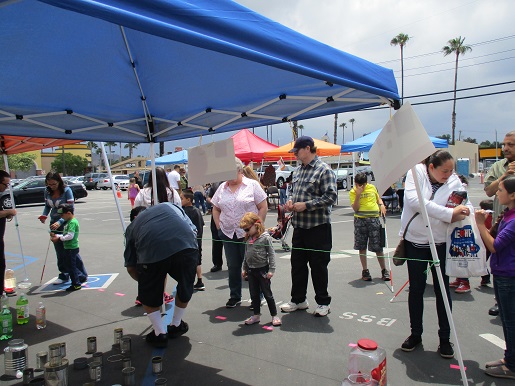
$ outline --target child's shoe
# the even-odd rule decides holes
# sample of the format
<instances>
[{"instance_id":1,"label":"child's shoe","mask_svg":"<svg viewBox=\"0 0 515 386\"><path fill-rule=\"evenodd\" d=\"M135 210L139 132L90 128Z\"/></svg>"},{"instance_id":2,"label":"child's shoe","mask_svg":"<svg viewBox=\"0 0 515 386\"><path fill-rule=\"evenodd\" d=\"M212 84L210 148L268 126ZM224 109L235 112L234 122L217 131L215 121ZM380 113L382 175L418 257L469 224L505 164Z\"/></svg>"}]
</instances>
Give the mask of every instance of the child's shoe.
<instances>
[{"instance_id":1,"label":"child's shoe","mask_svg":"<svg viewBox=\"0 0 515 386\"><path fill-rule=\"evenodd\" d=\"M281 321L280 317L276 316L274 316L272 320L272 325L275 326L280 326L282 325L282 321Z\"/></svg>"},{"instance_id":2,"label":"child's shoe","mask_svg":"<svg viewBox=\"0 0 515 386\"><path fill-rule=\"evenodd\" d=\"M201 291L205 290L205 285L204 285L202 280L197 280L197 283L193 286L194 290Z\"/></svg>"},{"instance_id":3,"label":"child's shoe","mask_svg":"<svg viewBox=\"0 0 515 386\"><path fill-rule=\"evenodd\" d=\"M247 325L250 325L261 322L260 321L260 316L258 315L252 315L252 316L247 319L246 319L244 323Z\"/></svg>"}]
</instances>

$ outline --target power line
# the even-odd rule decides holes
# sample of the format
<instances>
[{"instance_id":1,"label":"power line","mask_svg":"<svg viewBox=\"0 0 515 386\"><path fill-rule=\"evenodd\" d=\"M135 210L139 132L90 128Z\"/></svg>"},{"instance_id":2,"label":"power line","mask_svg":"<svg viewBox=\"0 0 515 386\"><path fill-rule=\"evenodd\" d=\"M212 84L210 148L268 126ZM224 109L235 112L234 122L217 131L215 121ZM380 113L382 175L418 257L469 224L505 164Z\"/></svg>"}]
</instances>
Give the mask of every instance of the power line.
<instances>
[{"instance_id":1,"label":"power line","mask_svg":"<svg viewBox=\"0 0 515 386\"><path fill-rule=\"evenodd\" d=\"M471 47L477 46L494 43L501 41L510 39L515 38L515 35L511 35L494 39L493 39L482 42L470 44ZM438 51L411 56L405 57L404 58L405 61L433 55L440 54L442 53L442 49ZM393 59L391 60L384 61L380 62L375 63L377 64L383 64L397 62L401 60L399 59Z\"/></svg>"},{"instance_id":2,"label":"power line","mask_svg":"<svg viewBox=\"0 0 515 386\"><path fill-rule=\"evenodd\" d=\"M515 81L508 81L504 82L498 83L471 87L458 89L455 91L458 92L466 91L485 88L491 87L495 87L510 84L515 83ZM410 96L406 96L405 98L414 98L430 96L445 94L454 92L454 90L450 90L448 91L443 91L430 93L426 94L422 94Z\"/></svg>"}]
</instances>

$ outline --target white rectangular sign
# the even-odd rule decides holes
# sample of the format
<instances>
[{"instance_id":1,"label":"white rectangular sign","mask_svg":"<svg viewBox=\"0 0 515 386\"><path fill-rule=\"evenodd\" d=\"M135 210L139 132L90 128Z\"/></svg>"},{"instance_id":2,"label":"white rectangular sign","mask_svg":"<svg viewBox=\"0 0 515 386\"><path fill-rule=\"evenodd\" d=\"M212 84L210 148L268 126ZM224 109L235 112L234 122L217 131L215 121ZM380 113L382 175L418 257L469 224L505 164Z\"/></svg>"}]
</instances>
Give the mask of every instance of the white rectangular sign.
<instances>
[{"instance_id":1,"label":"white rectangular sign","mask_svg":"<svg viewBox=\"0 0 515 386\"><path fill-rule=\"evenodd\" d=\"M379 193L386 191L388 187L404 175L407 171L430 155L436 151L436 150L421 122L408 101L398 110L381 131L369 152L369 157L375 178L375 185Z\"/></svg>"},{"instance_id":2,"label":"white rectangular sign","mask_svg":"<svg viewBox=\"0 0 515 386\"><path fill-rule=\"evenodd\" d=\"M227 139L188 149L188 181L190 186L201 185L228 180L235 179L237 175L235 160L234 145L232 137Z\"/></svg>"}]
</instances>

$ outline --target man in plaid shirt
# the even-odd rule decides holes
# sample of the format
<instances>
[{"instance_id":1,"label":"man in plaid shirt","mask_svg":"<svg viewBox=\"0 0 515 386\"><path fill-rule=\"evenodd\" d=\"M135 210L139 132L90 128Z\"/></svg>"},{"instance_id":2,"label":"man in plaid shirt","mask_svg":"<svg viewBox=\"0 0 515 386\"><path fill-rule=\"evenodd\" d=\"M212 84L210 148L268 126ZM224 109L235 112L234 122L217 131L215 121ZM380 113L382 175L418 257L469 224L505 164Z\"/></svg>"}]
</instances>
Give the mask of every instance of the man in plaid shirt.
<instances>
[{"instance_id":1,"label":"man in plaid shirt","mask_svg":"<svg viewBox=\"0 0 515 386\"><path fill-rule=\"evenodd\" d=\"M330 219L331 210L337 196L336 180L335 175L327 164L319 160L313 138L306 136L297 138L293 149L291 150L302 164L294 173L292 182L293 188L290 198L285 205L285 210L293 212L292 223L294 230L292 241L291 266L292 285L290 302L281 306L282 312L290 312L307 309L309 305L306 298L309 269L308 262L311 269L311 275L315 293L315 299L318 305L314 313L315 316L326 316L330 311L331 298L328 293L328 264L330 260L330 251L332 247L332 235Z\"/></svg>"}]
</instances>

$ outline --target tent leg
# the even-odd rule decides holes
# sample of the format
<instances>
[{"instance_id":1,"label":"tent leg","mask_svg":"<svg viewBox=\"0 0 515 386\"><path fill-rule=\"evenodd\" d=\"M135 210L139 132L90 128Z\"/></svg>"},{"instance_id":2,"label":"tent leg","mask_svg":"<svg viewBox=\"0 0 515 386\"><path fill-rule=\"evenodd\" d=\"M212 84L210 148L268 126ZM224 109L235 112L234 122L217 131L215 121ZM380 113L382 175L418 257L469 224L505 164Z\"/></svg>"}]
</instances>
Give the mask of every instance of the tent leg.
<instances>
[{"instance_id":1,"label":"tent leg","mask_svg":"<svg viewBox=\"0 0 515 386\"><path fill-rule=\"evenodd\" d=\"M158 202L159 204L157 193L157 185L156 170L155 157L154 146L154 142L150 142L151 163L152 183L153 201L156 206Z\"/></svg>"},{"instance_id":2,"label":"tent leg","mask_svg":"<svg viewBox=\"0 0 515 386\"><path fill-rule=\"evenodd\" d=\"M25 257L23 251L23 249L17 216L14 217L15 226L20 247L20 253L21 253L25 277L23 281L19 282L18 287L25 289L30 288L32 284L30 282L27 274L26 267ZM3 155L4 163L6 170L6 172L10 174L7 155L4 153ZM10 187L9 192L12 205L12 209L16 209L13 192Z\"/></svg>"},{"instance_id":3,"label":"tent leg","mask_svg":"<svg viewBox=\"0 0 515 386\"><path fill-rule=\"evenodd\" d=\"M105 150L104 142L100 142L101 149L102 151L102 155L108 174L108 176L111 182L112 191L114 196L115 201L118 212L122 227L124 233L125 233L126 227L126 226L123 214L119 200L117 196L116 190L114 186L114 181L112 175L111 169L107 157Z\"/></svg>"}]
</instances>

